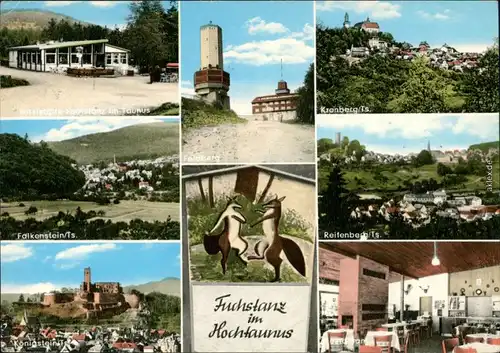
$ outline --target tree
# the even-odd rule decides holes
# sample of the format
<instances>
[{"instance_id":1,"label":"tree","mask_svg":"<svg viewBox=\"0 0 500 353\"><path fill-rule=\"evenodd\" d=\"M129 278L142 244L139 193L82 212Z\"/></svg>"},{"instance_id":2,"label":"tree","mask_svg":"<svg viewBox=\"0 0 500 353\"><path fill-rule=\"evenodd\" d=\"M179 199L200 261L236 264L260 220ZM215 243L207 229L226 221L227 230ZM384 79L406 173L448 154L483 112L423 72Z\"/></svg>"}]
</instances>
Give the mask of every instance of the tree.
<instances>
[{"instance_id":1,"label":"tree","mask_svg":"<svg viewBox=\"0 0 500 353\"><path fill-rule=\"evenodd\" d=\"M428 66L428 59L421 57L413 60L410 66L409 73L406 81L401 85L401 92L398 97L391 102L388 107L393 113L438 113L446 110L445 99L445 95L446 85L443 79L435 70Z\"/></svg>"},{"instance_id":2,"label":"tree","mask_svg":"<svg viewBox=\"0 0 500 353\"><path fill-rule=\"evenodd\" d=\"M335 164L332 169L328 178L328 183L326 189L321 193L318 201L319 219L319 226L320 230L330 232L340 230L345 230L348 225L349 219L349 212L350 196L349 191L345 188L346 182L343 173L339 164Z\"/></svg>"},{"instance_id":3,"label":"tree","mask_svg":"<svg viewBox=\"0 0 500 353\"><path fill-rule=\"evenodd\" d=\"M314 76L314 64L311 64L305 76L303 86L297 90L298 97L297 104L297 120L303 123L310 124L314 124L314 103L315 99Z\"/></svg>"},{"instance_id":4,"label":"tree","mask_svg":"<svg viewBox=\"0 0 500 353\"><path fill-rule=\"evenodd\" d=\"M126 38L131 49L131 53L134 58L135 64L143 68L151 67L158 65L163 67L168 62L178 62L178 13L174 2L166 13L160 0L148 0L144 1L131 2L130 7L131 15L129 16Z\"/></svg>"},{"instance_id":5,"label":"tree","mask_svg":"<svg viewBox=\"0 0 500 353\"><path fill-rule=\"evenodd\" d=\"M18 302L22 303L25 302L25 298L23 294L20 294L19 299L18 297Z\"/></svg>"},{"instance_id":6,"label":"tree","mask_svg":"<svg viewBox=\"0 0 500 353\"><path fill-rule=\"evenodd\" d=\"M498 112L499 110L499 68L499 51L498 42L491 48L489 48L479 62L478 69L469 70L465 74L462 89L466 96L465 110L469 112Z\"/></svg>"},{"instance_id":7,"label":"tree","mask_svg":"<svg viewBox=\"0 0 500 353\"><path fill-rule=\"evenodd\" d=\"M445 175L453 173L452 169L449 167L441 163L438 163L437 166L437 174L440 176L445 176Z\"/></svg>"},{"instance_id":8,"label":"tree","mask_svg":"<svg viewBox=\"0 0 500 353\"><path fill-rule=\"evenodd\" d=\"M326 138L322 138L317 141L317 145L318 155L320 155L327 152L331 149L334 148L335 145L332 139Z\"/></svg>"},{"instance_id":9,"label":"tree","mask_svg":"<svg viewBox=\"0 0 500 353\"><path fill-rule=\"evenodd\" d=\"M429 151L425 150L422 150L417 156L415 160L415 163L417 167L433 164L434 162L432 155Z\"/></svg>"}]
</instances>

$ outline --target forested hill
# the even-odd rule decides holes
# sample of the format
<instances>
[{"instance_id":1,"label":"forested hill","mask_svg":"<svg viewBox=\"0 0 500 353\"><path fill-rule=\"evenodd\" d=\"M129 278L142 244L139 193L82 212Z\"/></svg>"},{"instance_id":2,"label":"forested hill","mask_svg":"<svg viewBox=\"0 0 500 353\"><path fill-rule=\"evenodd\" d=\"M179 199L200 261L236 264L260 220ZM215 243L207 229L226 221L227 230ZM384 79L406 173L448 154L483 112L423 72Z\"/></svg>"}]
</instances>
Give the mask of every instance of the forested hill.
<instances>
[{"instance_id":1,"label":"forested hill","mask_svg":"<svg viewBox=\"0 0 500 353\"><path fill-rule=\"evenodd\" d=\"M59 142L48 142L49 147L57 153L68 156L72 159L76 160L79 164L87 164L99 162L112 162L116 156L117 162L138 159L148 159L166 156L170 156L179 153L179 124L176 122L159 122L157 123L151 123L134 125L107 132L91 134Z\"/></svg>"},{"instance_id":2,"label":"forested hill","mask_svg":"<svg viewBox=\"0 0 500 353\"><path fill-rule=\"evenodd\" d=\"M0 13L0 17L1 27L9 29L36 29L41 30L46 26L47 26L52 19L57 22L64 20L71 24L79 23L83 25L90 25L90 23L78 20L70 16L51 11L38 9L17 9L13 10L5 10Z\"/></svg>"},{"instance_id":3,"label":"forested hill","mask_svg":"<svg viewBox=\"0 0 500 353\"><path fill-rule=\"evenodd\" d=\"M45 142L37 145L15 134L0 134L0 198L17 197L28 197L31 195L57 195L62 197L75 192L83 186L85 182L85 177L83 173L72 167L73 160L68 157L58 154L51 150Z\"/></svg>"},{"instance_id":4,"label":"forested hill","mask_svg":"<svg viewBox=\"0 0 500 353\"><path fill-rule=\"evenodd\" d=\"M471 145L469 148L469 150L473 150L478 149L484 152L489 152L487 151L491 148L499 148L500 144L500 141L495 141L491 142L488 142Z\"/></svg>"}]
</instances>

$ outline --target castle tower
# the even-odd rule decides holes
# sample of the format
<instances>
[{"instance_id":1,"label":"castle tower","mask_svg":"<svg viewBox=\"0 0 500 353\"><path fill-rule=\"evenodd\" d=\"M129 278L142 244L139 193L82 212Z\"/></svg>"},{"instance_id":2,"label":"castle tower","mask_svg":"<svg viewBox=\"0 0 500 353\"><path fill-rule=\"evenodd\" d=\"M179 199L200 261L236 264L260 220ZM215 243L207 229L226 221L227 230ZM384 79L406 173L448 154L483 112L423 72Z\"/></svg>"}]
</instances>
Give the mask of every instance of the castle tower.
<instances>
[{"instance_id":1,"label":"castle tower","mask_svg":"<svg viewBox=\"0 0 500 353\"><path fill-rule=\"evenodd\" d=\"M344 17L344 21L343 24L344 28L349 28L350 26L349 16L347 12L346 12Z\"/></svg>"},{"instance_id":2,"label":"castle tower","mask_svg":"<svg viewBox=\"0 0 500 353\"><path fill-rule=\"evenodd\" d=\"M337 132L336 135L335 143L340 146L341 142L341 133L339 132Z\"/></svg>"},{"instance_id":3,"label":"castle tower","mask_svg":"<svg viewBox=\"0 0 500 353\"><path fill-rule=\"evenodd\" d=\"M90 267L88 267L84 269L84 276L83 291L86 292L90 292L91 290L91 271Z\"/></svg>"},{"instance_id":4,"label":"castle tower","mask_svg":"<svg viewBox=\"0 0 500 353\"><path fill-rule=\"evenodd\" d=\"M230 109L230 103L228 94L230 83L230 75L223 70L223 51L222 28L214 24L210 21L207 25L201 26L200 31L200 70L194 73L194 86L196 94L209 103L218 103L227 109Z\"/></svg>"}]
</instances>

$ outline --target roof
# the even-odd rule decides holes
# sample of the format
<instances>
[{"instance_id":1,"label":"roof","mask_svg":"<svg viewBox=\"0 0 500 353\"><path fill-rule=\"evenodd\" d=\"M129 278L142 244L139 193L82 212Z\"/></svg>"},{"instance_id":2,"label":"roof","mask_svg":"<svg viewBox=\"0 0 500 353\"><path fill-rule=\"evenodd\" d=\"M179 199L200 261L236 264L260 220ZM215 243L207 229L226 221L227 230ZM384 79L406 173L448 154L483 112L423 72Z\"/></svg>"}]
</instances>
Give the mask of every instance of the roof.
<instances>
[{"instance_id":1,"label":"roof","mask_svg":"<svg viewBox=\"0 0 500 353\"><path fill-rule=\"evenodd\" d=\"M375 29L379 29L379 27L378 23L369 21L370 20L366 20L366 21L356 23L354 26L354 27L371 28Z\"/></svg>"},{"instance_id":2,"label":"roof","mask_svg":"<svg viewBox=\"0 0 500 353\"><path fill-rule=\"evenodd\" d=\"M45 49L51 49L67 47L87 45L91 44L108 43L108 39L100 39L98 40L89 40L79 41L57 42L53 42L43 43L31 45L11 47L9 50L28 49L36 49L40 50Z\"/></svg>"},{"instance_id":3,"label":"roof","mask_svg":"<svg viewBox=\"0 0 500 353\"><path fill-rule=\"evenodd\" d=\"M130 50L128 49L113 45L110 44L106 44L106 46L114 48L120 50L128 52L130 52Z\"/></svg>"},{"instance_id":4,"label":"roof","mask_svg":"<svg viewBox=\"0 0 500 353\"><path fill-rule=\"evenodd\" d=\"M212 23L211 21L209 24L203 25L199 28L201 29L208 28L212 27L221 29L221 27L217 25Z\"/></svg>"},{"instance_id":5,"label":"roof","mask_svg":"<svg viewBox=\"0 0 500 353\"><path fill-rule=\"evenodd\" d=\"M298 97L298 94L294 93L289 93L291 94L278 94L261 96L255 97L252 101L252 103L255 103L265 101L277 101L289 99L294 99Z\"/></svg>"},{"instance_id":6,"label":"roof","mask_svg":"<svg viewBox=\"0 0 500 353\"><path fill-rule=\"evenodd\" d=\"M249 168L255 168L259 169L264 172L272 173L280 175L286 178L293 179L303 182L311 184L316 184L316 179L304 176L305 169L298 173L295 173L291 171L285 171L283 167L292 167L285 169L290 169L294 167L308 167L308 165L301 166L293 165L288 166L282 165L276 165L276 168L267 166L255 165L245 165L243 166L213 166L212 170L197 172L195 172L197 166L183 166L183 180L192 180L205 177L212 176L220 174L225 174L232 173ZM193 172L189 172L190 168Z\"/></svg>"}]
</instances>

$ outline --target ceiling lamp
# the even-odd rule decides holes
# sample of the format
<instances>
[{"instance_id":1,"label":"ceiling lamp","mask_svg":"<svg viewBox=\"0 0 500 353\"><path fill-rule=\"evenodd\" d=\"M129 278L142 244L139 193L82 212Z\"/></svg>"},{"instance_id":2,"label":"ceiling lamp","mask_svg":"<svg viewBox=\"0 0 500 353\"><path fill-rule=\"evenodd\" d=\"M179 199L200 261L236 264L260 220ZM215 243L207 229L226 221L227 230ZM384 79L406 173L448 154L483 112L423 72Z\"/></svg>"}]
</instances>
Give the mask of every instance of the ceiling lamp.
<instances>
[{"instance_id":1,"label":"ceiling lamp","mask_svg":"<svg viewBox=\"0 0 500 353\"><path fill-rule=\"evenodd\" d=\"M440 261L437 255L437 242L434 242L434 255L432 259L431 264L434 266L438 266L440 265Z\"/></svg>"}]
</instances>

